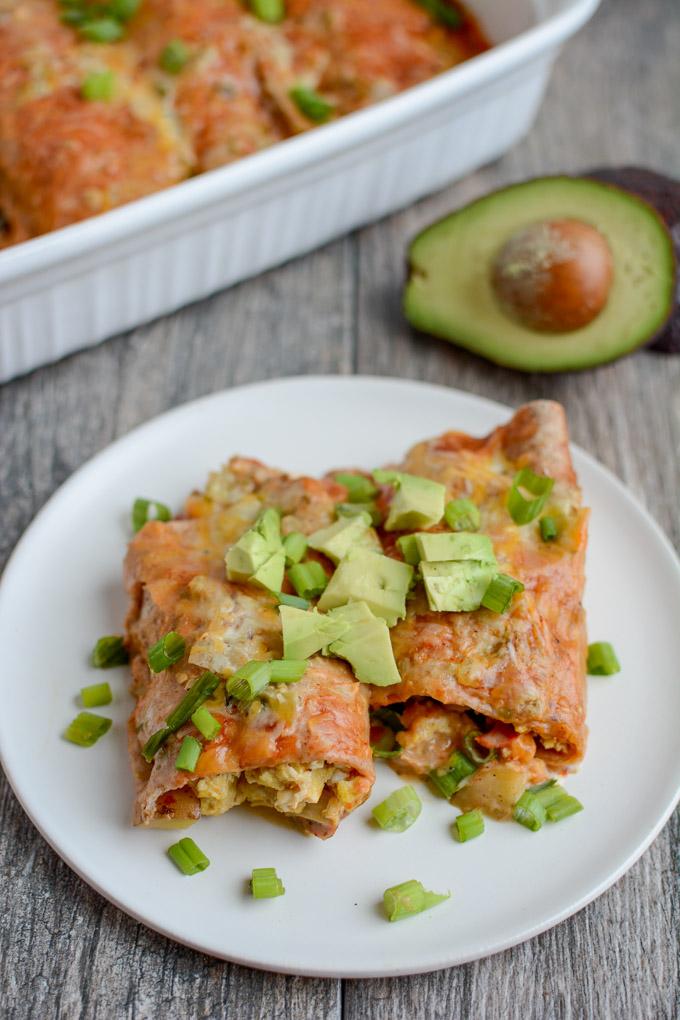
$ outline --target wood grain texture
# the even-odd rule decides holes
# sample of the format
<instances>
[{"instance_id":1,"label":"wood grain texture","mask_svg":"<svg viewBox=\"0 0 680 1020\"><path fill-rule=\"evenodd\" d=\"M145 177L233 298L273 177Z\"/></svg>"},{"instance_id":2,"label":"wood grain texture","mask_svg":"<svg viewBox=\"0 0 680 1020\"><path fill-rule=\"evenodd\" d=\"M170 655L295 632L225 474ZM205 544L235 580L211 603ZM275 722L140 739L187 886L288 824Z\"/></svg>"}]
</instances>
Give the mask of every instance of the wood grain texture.
<instances>
[{"instance_id":1,"label":"wood grain texture","mask_svg":"<svg viewBox=\"0 0 680 1020\"><path fill-rule=\"evenodd\" d=\"M448 384L512 404L541 395L556 398L567 406L573 437L623 478L680 547L680 359L644 353L580 376L526 376L496 368L441 342L413 334L398 312L406 240L435 217L492 187L535 174L617 163L645 163L680 177L680 7L677 0L605 0L597 17L561 57L538 123L523 143L501 161L387 221L161 321L0 388L0 560L3 564L22 531L55 488L86 459L137 424L180 402L226 387L264 378L314 372L390 374ZM40 839L3 780L0 796L0 867L3 915L0 930L0 1014L13 1018L129 1018L135 1020L236 1017L241 1018L384 1020L443 1018L677 1020L680 1000L679 953L680 903L675 856L680 826L677 815L635 867L599 900L543 936L490 959L425 976L386 981L319 981L270 975L218 962L173 944L132 921L83 884Z\"/></svg>"}]
</instances>

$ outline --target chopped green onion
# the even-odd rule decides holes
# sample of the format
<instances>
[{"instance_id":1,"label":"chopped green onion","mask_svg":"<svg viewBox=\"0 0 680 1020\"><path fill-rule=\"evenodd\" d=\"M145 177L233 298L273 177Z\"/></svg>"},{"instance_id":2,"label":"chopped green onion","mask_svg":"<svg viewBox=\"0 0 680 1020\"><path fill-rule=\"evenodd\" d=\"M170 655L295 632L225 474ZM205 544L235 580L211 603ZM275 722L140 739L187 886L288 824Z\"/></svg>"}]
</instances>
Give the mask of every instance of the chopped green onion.
<instances>
[{"instance_id":1,"label":"chopped green onion","mask_svg":"<svg viewBox=\"0 0 680 1020\"><path fill-rule=\"evenodd\" d=\"M188 836L168 848L167 854L180 871L185 875L193 875L206 870L210 862L193 840Z\"/></svg>"},{"instance_id":2,"label":"chopped green onion","mask_svg":"<svg viewBox=\"0 0 680 1020\"><path fill-rule=\"evenodd\" d=\"M322 594L328 584L328 578L322 566L316 561L311 560L306 562L293 565L288 571L288 577L299 596L306 599L317 597Z\"/></svg>"},{"instance_id":3,"label":"chopped green onion","mask_svg":"<svg viewBox=\"0 0 680 1020\"><path fill-rule=\"evenodd\" d=\"M565 793L561 797L546 807L546 813L548 821L553 822L559 821L583 810L583 805L578 799Z\"/></svg>"},{"instance_id":4,"label":"chopped green onion","mask_svg":"<svg viewBox=\"0 0 680 1020\"><path fill-rule=\"evenodd\" d=\"M621 667L612 645L608 642L597 642L588 645L587 664L587 672L591 675L612 675L620 671Z\"/></svg>"},{"instance_id":5,"label":"chopped green onion","mask_svg":"<svg viewBox=\"0 0 680 1020\"><path fill-rule=\"evenodd\" d=\"M84 707L89 708L102 706L111 703L112 699L112 694L110 686L108 682L101 683L88 686L81 689L81 700Z\"/></svg>"},{"instance_id":6,"label":"chopped green onion","mask_svg":"<svg viewBox=\"0 0 680 1020\"><path fill-rule=\"evenodd\" d=\"M481 523L481 515L478 507L470 500L466 498L460 498L449 501L445 507L444 516L447 524L452 531L477 532Z\"/></svg>"},{"instance_id":7,"label":"chopped green onion","mask_svg":"<svg viewBox=\"0 0 680 1020\"><path fill-rule=\"evenodd\" d=\"M64 24L75 26L80 25L88 19L88 14L82 9L78 7L65 10L60 14L60 21Z\"/></svg>"},{"instance_id":8,"label":"chopped green onion","mask_svg":"<svg viewBox=\"0 0 680 1020\"><path fill-rule=\"evenodd\" d=\"M114 97L116 82L115 76L111 70L105 70L100 72L92 72L86 76L81 87L81 95L83 99L90 101L109 101Z\"/></svg>"},{"instance_id":9,"label":"chopped green onion","mask_svg":"<svg viewBox=\"0 0 680 1020\"><path fill-rule=\"evenodd\" d=\"M188 721L197 709L216 689L220 682L220 677L208 671L206 671L197 679L184 697L166 720L165 726L154 733L146 743L142 751L143 756L147 762L151 761L159 749L171 734L175 732Z\"/></svg>"},{"instance_id":10,"label":"chopped green onion","mask_svg":"<svg viewBox=\"0 0 680 1020\"><path fill-rule=\"evenodd\" d=\"M523 468L516 474L507 498L507 507L514 522L520 525L526 524L534 520L541 512L554 486L554 479L536 474L529 468ZM521 490L524 490L535 498L528 500Z\"/></svg>"},{"instance_id":11,"label":"chopped green onion","mask_svg":"<svg viewBox=\"0 0 680 1020\"><path fill-rule=\"evenodd\" d=\"M142 498L138 498L133 502L132 515L132 525L135 533L141 529L149 520L157 520L165 523L173 518L170 509L164 504L157 501Z\"/></svg>"},{"instance_id":12,"label":"chopped green onion","mask_svg":"<svg viewBox=\"0 0 680 1020\"><path fill-rule=\"evenodd\" d=\"M508 608L515 594L524 591L524 584L506 574L499 573L491 580L481 601L481 605L493 612L504 613Z\"/></svg>"},{"instance_id":13,"label":"chopped green onion","mask_svg":"<svg viewBox=\"0 0 680 1020\"><path fill-rule=\"evenodd\" d=\"M446 799L450 799L453 794L457 791L463 781L475 772L477 767L461 751L455 751L451 756L447 764L446 768L433 770L429 773L429 779L435 787Z\"/></svg>"},{"instance_id":14,"label":"chopped green onion","mask_svg":"<svg viewBox=\"0 0 680 1020\"><path fill-rule=\"evenodd\" d=\"M191 721L201 734L207 740L212 740L217 736L221 729L221 724L212 714L205 705L201 705L191 716Z\"/></svg>"},{"instance_id":15,"label":"chopped green onion","mask_svg":"<svg viewBox=\"0 0 680 1020\"><path fill-rule=\"evenodd\" d=\"M481 753L476 742L476 737L481 736L480 730L473 730L464 735L463 742L464 749L467 755L475 764L480 765L488 763L496 758L496 751L493 749L487 749L486 754Z\"/></svg>"},{"instance_id":16,"label":"chopped green onion","mask_svg":"<svg viewBox=\"0 0 680 1020\"><path fill-rule=\"evenodd\" d=\"M513 819L533 831L538 831L546 820L546 810L539 796L530 790L525 790L515 805L513 811Z\"/></svg>"},{"instance_id":17,"label":"chopped green onion","mask_svg":"<svg viewBox=\"0 0 680 1020\"><path fill-rule=\"evenodd\" d=\"M159 58L159 66L169 74L179 74L187 64L190 58L190 53L188 48L184 42L180 39L174 39L169 42L162 51Z\"/></svg>"},{"instance_id":18,"label":"chopped green onion","mask_svg":"<svg viewBox=\"0 0 680 1020\"><path fill-rule=\"evenodd\" d=\"M291 660L273 660L269 662L270 672L270 681L273 683L293 683L299 681L303 676L306 670L308 664L307 660Z\"/></svg>"},{"instance_id":19,"label":"chopped green onion","mask_svg":"<svg viewBox=\"0 0 680 1020\"><path fill-rule=\"evenodd\" d=\"M109 13L119 21L125 22L131 19L137 11L140 5L141 0L109 0L107 7Z\"/></svg>"},{"instance_id":20,"label":"chopped green onion","mask_svg":"<svg viewBox=\"0 0 680 1020\"><path fill-rule=\"evenodd\" d=\"M372 810L373 817L382 830L397 832L402 832L411 827L420 815L422 808L422 804L413 786L407 785L390 794L387 798Z\"/></svg>"},{"instance_id":21,"label":"chopped green onion","mask_svg":"<svg viewBox=\"0 0 680 1020\"><path fill-rule=\"evenodd\" d=\"M158 673L168 668L180 660L185 653L186 648L184 639L178 632L172 631L165 635L154 645L148 650L148 663L150 668L154 673Z\"/></svg>"},{"instance_id":22,"label":"chopped green onion","mask_svg":"<svg viewBox=\"0 0 680 1020\"><path fill-rule=\"evenodd\" d=\"M400 747L389 749L383 749L376 745L371 745L372 751L372 757L375 759L389 759L399 757L402 753L402 748Z\"/></svg>"},{"instance_id":23,"label":"chopped green onion","mask_svg":"<svg viewBox=\"0 0 680 1020\"><path fill-rule=\"evenodd\" d=\"M544 542L550 542L556 540L558 536L558 530L555 518L546 515L540 519L539 524L541 537Z\"/></svg>"},{"instance_id":24,"label":"chopped green onion","mask_svg":"<svg viewBox=\"0 0 680 1020\"><path fill-rule=\"evenodd\" d=\"M308 600L295 595L291 595L283 592L276 592L275 595L279 604L282 605L304 610L308 610L311 606L311 602Z\"/></svg>"},{"instance_id":25,"label":"chopped green onion","mask_svg":"<svg viewBox=\"0 0 680 1020\"><path fill-rule=\"evenodd\" d=\"M298 86L293 88L289 91L289 95L302 114L308 119L316 123L322 123L328 120L333 112L333 107L314 90L303 86Z\"/></svg>"},{"instance_id":26,"label":"chopped green onion","mask_svg":"<svg viewBox=\"0 0 680 1020\"><path fill-rule=\"evenodd\" d=\"M69 725L64 733L65 739L80 746L89 747L95 744L110 728L113 720L87 712L80 712Z\"/></svg>"},{"instance_id":27,"label":"chopped green onion","mask_svg":"<svg viewBox=\"0 0 680 1020\"><path fill-rule=\"evenodd\" d=\"M370 479L358 474L352 473L339 473L334 476L336 481L347 489L349 503L360 503L372 501L378 491L376 487Z\"/></svg>"},{"instance_id":28,"label":"chopped green onion","mask_svg":"<svg viewBox=\"0 0 680 1020\"><path fill-rule=\"evenodd\" d=\"M426 890L418 880L410 880L385 890L383 897L384 908L389 921L393 922L408 917L413 916L450 898L450 893L444 894L438 894Z\"/></svg>"},{"instance_id":29,"label":"chopped green onion","mask_svg":"<svg viewBox=\"0 0 680 1020\"><path fill-rule=\"evenodd\" d=\"M271 681L271 666L269 662L256 660L248 663L238 669L227 682L226 689L228 695L240 701L251 702Z\"/></svg>"},{"instance_id":30,"label":"chopped green onion","mask_svg":"<svg viewBox=\"0 0 680 1020\"><path fill-rule=\"evenodd\" d=\"M307 549L307 540L304 534L300 532L293 532L284 538L283 545L286 561L286 566L291 566L300 562L305 554Z\"/></svg>"},{"instance_id":31,"label":"chopped green onion","mask_svg":"<svg viewBox=\"0 0 680 1020\"><path fill-rule=\"evenodd\" d=\"M185 736L180 747L178 754L175 760L175 768L178 770L193 772L195 768L202 749L200 742L194 736Z\"/></svg>"},{"instance_id":32,"label":"chopped green onion","mask_svg":"<svg viewBox=\"0 0 680 1020\"><path fill-rule=\"evenodd\" d=\"M397 539L396 544L402 554L404 561L410 565L417 566L420 562L420 553L418 548L417 539L415 534L404 535Z\"/></svg>"},{"instance_id":33,"label":"chopped green onion","mask_svg":"<svg viewBox=\"0 0 680 1020\"><path fill-rule=\"evenodd\" d=\"M382 523L383 515L374 501L368 502L358 502L354 503L350 502L336 504L335 510L337 516L348 517L358 516L360 514L367 514L370 516L372 525L376 526Z\"/></svg>"},{"instance_id":34,"label":"chopped green onion","mask_svg":"<svg viewBox=\"0 0 680 1020\"><path fill-rule=\"evenodd\" d=\"M285 0L249 0L249 6L253 15L262 21L271 24L276 24L280 22L285 18L286 12Z\"/></svg>"},{"instance_id":35,"label":"chopped green onion","mask_svg":"<svg viewBox=\"0 0 680 1020\"><path fill-rule=\"evenodd\" d=\"M254 898L274 898L282 895L286 892L282 881L277 875L275 868L253 868L251 875L251 890Z\"/></svg>"},{"instance_id":36,"label":"chopped green onion","mask_svg":"<svg viewBox=\"0 0 680 1020\"><path fill-rule=\"evenodd\" d=\"M121 24L116 18L108 17L102 17L87 20L78 26L78 31L81 36L93 42L102 43L110 43L118 41L123 36L123 29Z\"/></svg>"},{"instance_id":37,"label":"chopped green onion","mask_svg":"<svg viewBox=\"0 0 680 1020\"><path fill-rule=\"evenodd\" d=\"M458 816L455 820L454 827L455 835L459 842L465 842L477 837L483 833L485 828L482 812L478 809L473 809Z\"/></svg>"},{"instance_id":38,"label":"chopped green onion","mask_svg":"<svg viewBox=\"0 0 680 1020\"><path fill-rule=\"evenodd\" d=\"M380 723L396 732L406 729L399 714L394 708L386 707L374 709L370 712L370 719L371 723Z\"/></svg>"},{"instance_id":39,"label":"chopped green onion","mask_svg":"<svg viewBox=\"0 0 680 1020\"><path fill-rule=\"evenodd\" d=\"M463 17L459 10L445 0L416 0L419 5L424 8L431 17L450 28L459 29L463 22Z\"/></svg>"},{"instance_id":40,"label":"chopped green onion","mask_svg":"<svg viewBox=\"0 0 680 1020\"><path fill-rule=\"evenodd\" d=\"M92 653L91 660L93 666L97 668L110 668L126 664L129 660L129 656L122 637L117 635L109 635L98 639Z\"/></svg>"}]
</instances>

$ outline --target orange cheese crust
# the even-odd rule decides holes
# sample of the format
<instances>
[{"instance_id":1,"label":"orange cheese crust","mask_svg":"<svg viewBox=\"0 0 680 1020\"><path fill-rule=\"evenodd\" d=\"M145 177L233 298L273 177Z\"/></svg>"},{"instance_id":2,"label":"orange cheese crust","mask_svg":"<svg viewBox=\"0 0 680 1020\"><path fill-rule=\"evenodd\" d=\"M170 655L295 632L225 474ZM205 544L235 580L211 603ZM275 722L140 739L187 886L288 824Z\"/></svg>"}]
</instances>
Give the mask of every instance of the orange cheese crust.
<instances>
[{"instance_id":1,"label":"orange cheese crust","mask_svg":"<svg viewBox=\"0 0 680 1020\"><path fill-rule=\"evenodd\" d=\"M315 125L291 102L290 89L299 85L319 90L339 117L417 84L488 48L478 25L469 14L458 31L440 26L413 0L287 0L287 17L278 25L265 24L249 14L246 0L143 0L120 42L104 45L83 41L73 29L61 23L58 0L0 0L0 248L103 212L196 174L231 162ZM87 101L80 90L89 72L113 71L116 92L110 101ZM165 72L158 61L166 45L182 40L191 58L178 75Z\"/></svg>"},{"instance_id":2,"label":"orange cheese crust","mask_svg":"<svg viewBox=\"0 0 680 1020\"><path fill-rule=\"evenodd\" d=\"M584 510L570 455L566 418L560 404L540 400L522 407L508 423L481 440L455 431L415 446L403 461L402 470L446 484L448 498L469 497L481 508L481 531L490 535L501 570L524 583L525 593L514 599L509 612L499 615L484 609L471 613L431 613L421 590L408 604L407 618L390 631L402 684L372 690L372 704L377 707L425 696L445 705L474 710L536 737L538 755L554 768L575 765L582 759L586 745L585 696L586 629L582 603L588 512ZM556 481L545 511L558 519L561 534L557 542L542 542L537 521L521 526L514 524L505 505L515 472L525 466Z\"/></svg>"}]
</instances>

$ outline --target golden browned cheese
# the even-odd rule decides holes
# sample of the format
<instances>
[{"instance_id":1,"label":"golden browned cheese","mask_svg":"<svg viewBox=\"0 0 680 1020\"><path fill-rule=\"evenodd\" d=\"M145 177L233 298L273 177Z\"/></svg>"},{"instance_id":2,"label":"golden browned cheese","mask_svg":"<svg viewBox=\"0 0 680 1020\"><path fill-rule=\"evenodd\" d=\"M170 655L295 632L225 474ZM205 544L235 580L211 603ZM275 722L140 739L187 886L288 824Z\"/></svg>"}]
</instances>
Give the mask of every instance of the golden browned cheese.
<instances>
[{"instance_id":1,"label":"golden browned cheese","mask_svg":"<svg viewBox=\"0 0 680 1020\"><path fill-rule=\"evenodd\" d=\"M403 470L446 484L448 498L469 497L481 508L481 531L491 536L500 570L520 580L526 589L503 615L483 609L470 613L431 613L421 590L408 603L407 618L390 631L402 684L371 690L375 707L424 697L447 706L469 709L512 726L517 733L533 737L538 758L557 769L579 763L586 747L585 682L586 634L582 603L588 511L584 510L570 455L566 419L560 404L538 400L521 408L509 423L482 440L454 431L415 446L403 461ZM516 472L525 466L556 481L545 511L557 519L561 531L557 542L542 542L537 521L519 527L512 521L505 503Z\"/></svg>"},{"instance_id":2,"label":"golden browned cheese","mask_svg":"<svg viewBox=\"0 0 680 1020\"><path fill-rule=\"evenodd\" d=\"M170 738L149 766L140 752L204 669L226 678L247 662L282 657L281 627L275 598L264 590L225 581L224 552L255 520L264 506L277 505L282 511L283 532L300 529L311 531L330 522L341 489L332 483L306 478L292 479L257 462L238 458L210 478L206 491L189 497L185 518L166 523L148 522L130 544L125 563L125 579L131 602L126 625L136 703L129 727L130 754L137 785L135 821L141 824L191 822L202 814L218 814L240 803L268 806L302 823L304 828L323 839L333 834L343 817L366 800L373 784L374 770L369 740L368 693L343 662L320 657L311 660L300 682L270 687L248 706L226 700L223 687L208 705L222 726L215 740L205 743L194 774L175 770L174 762L183 737L197 732L189 722ZM186 655L175 665L156 675L149 670L147 650L170 630L178 631L186 640Z\"/></svg>"},{"instance_id":3,"label":"golden browned cheese","mask_svg":"<svg viewBox=\"0 0 680 1020\"><path fill-rule=\"evenodd\" d=\"M297 86L316 89L330 105L335 118L426 80L489 46L471 15L455 30L439 25L413 0L287 0L287 18L271 26L250 15L246 0L143 0L120 42L104 45L83 41L74 29L61 23L58 0L0 0L0 248L110 209L180 181L190 175L230 163L315 124L292 101L289 90ZM82 85L89 73L109 70L115 75L115 94L109 101L89 101L82 96ZM165 46L179 39L190 57L179 74L164 72L160 59Z\"/></svg>"}]
</instances>

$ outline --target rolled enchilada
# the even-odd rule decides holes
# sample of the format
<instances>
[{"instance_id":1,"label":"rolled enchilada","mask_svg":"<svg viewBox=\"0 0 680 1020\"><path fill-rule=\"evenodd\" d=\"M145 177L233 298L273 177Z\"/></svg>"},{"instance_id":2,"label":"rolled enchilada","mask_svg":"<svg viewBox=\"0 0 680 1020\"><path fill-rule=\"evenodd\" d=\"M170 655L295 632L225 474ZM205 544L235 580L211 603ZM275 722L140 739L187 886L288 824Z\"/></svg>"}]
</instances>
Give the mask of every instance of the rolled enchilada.
<instances>
[{"instance_id":1,"label":"rolled enchilada","mask_svg":"<svg viewBox=\"0 0 680 1020\"><path fill-rule=\"evenodd\" d=\"M337 486L309 479L290 479L253 461L236 460L209 482L205 493L195 494L188 501L185 518L167 523L148 522L130 545L124 569L131 600L126 629L137 703L130 722L129 744L137 786L134 821L143 825L186 824L203 815L218 815L241 803L266 806L299 820L307 830L323 839L333 834L342 818L365 800L373 784L374 770L369 740L368 693L343 662L318 656L310 659L302 679L297 683L272 685L245 706L226 697L223 683L206 704L220 725L218 736L204 744L193 773L178 770L174 763L184 736L198 734L189 721L165 742L150 763L141 754L148 739L156 733L205 669L225 680L248 661L281 658L281 631L276 599L264 590L230 583L224 577L224 551L252 524L264 506L275 502L283 511L282 526L291 530L302 525L309 530L332 519ZM179 662L156 674L148 668L148 649L171 630L183 635L187 652Z\"/></svg>"},{"instance_id":2,"label":"rolled enchilada","mask_svg":"<svg viewBox=\"0 0 680 1020\"><path fill-rule=\"evenodd\" d=\"M559 403L538 400L521 408L508 423L481 439L453 431L413 447L400 469L445 484L448 499L470 498L481 513L480 531L491 537L500 570L524 583L525 590L503 615L481 608L473 612L431 612L421 588L408 602L407 617L390 631L401 684L371 690L373 708L397 704L402 710L396 739L402 754L393 760L399 770L425 774L444 765L453 751L470 745L470 733L481 758L491 752L495 758L477 771L453 801L463 808L480 806L498 817L507 817L524 787L580 763L586 745L585 696L586 629L582 604L588 512L583 506L570 454L565 414ZM559 538L549 542L542 540L538 521L521 526L513 522L506 504L516 473L524 467L555 480L545 512L559 523ZM396 557L395 534L385 532L381 538Z\"/></svg>"}]
</instances>

